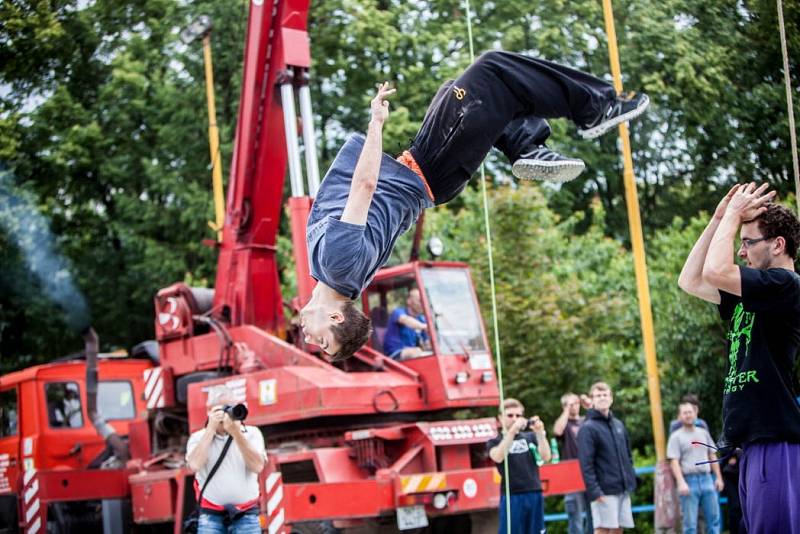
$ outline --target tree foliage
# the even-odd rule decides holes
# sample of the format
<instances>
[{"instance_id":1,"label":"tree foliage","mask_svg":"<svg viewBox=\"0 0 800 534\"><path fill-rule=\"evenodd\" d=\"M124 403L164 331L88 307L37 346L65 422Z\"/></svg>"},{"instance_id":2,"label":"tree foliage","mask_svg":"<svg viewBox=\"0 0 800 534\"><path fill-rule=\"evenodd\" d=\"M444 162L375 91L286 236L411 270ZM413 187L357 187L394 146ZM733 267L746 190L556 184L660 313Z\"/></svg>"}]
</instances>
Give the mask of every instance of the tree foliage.
<instances>
[{"instance_id":1,"label":"tree foliage","mask_svg":"<svg viewBox=\"0 0 800 534\"><path fill-rule=\"evenodd\" d=\"M181 278L202 284L213 280L215 254L200 241L213 236L205 221L213 219L200 43L185 46L178 39L178 30L199 14L212 15L218 120L221 130L223 167L228 167L235 128L248 2L145 0L6 0L0 4L0 161L33 206L49 220L55 248L68 259L105 346L129 346L152 335L152 295ZM646 90L654 100L651 111L632 126L633 145L645 230L665 406L670 410L681 393L692 389L709 405L703 412L713 421L718 408L722 364L721 327L711 308L682 294L674 283L681 265L704 222L698 211L711 208L733 180L767 180L784 195L791 190L791 164L775 3L770 1L641 0L614 3L625 88ZM571 123L554 120L553 147L587 161L586 175L564 187L508 186L509 164L496 154L489 157L501 338L509 390L553 420L561 393L603 378L615 385L618 405L640 445L648 442L650 425L619 155L613 134L591 142L578 139ZM470 61L463 1L323 0L313 3L309 24L313 64L311 80L323 169L349 132L363 130L374 83L387 79L399 87L385 131L385 150L396 153L408 146L439 83L457 75ZM472 3L475 52L501 48L542 56L608 77L608 56L601 3L594 0ZM5 370L50 358L81 346L24 262L23 251L8 232L0 233L0 349ZM451 205L429 212L427 231L447 237L448 257L471 263L485 315L489 302L480 199L471 189ZM795 1L784 3L790 54L800 54L800 9ZM287 292L293 287L288 239L278 242ZM800 86L796 60L789 67L794 87ZM395 252L399 262L407 249L407 238Z\"/></svg>"}]
</instances>

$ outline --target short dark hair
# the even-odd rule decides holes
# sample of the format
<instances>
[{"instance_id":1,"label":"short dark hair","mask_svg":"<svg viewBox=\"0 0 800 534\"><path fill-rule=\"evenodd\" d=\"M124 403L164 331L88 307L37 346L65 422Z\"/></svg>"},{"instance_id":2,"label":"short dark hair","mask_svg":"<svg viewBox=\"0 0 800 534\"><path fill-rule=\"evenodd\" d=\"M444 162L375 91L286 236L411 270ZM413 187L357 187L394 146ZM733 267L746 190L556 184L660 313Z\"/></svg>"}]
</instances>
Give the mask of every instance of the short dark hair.
<instances>
[{"instance_id":1,"label":"short dark hair","mask_svg":"<svg viewBox=\"0 0 800 534\"><path fill-rule=\"evenodd\" d=\"M344 321L340 323L332 325L331 328L334 338L339 344L341 348L332 356L332 361L341 361L349 358L367 342L371 334L372 329L370 320L363 312L358 309L353 301L348 301L343 305L342 310Z\"/></svg>"},{"instance_id":2,"label":"short dark hair","mask_svg":"<svg viewBox=\"0 0 800 534\"><path fill-rule=\"evenodd\" d=\"M699 411L700 405L699 399L696 394L692 393L687 393L682 396L679 404L693 404Z\"/></svg>"},{"instance_id":3,"label":"short dark hair","mask_svg":"<svg viewBox=\"0 0 800 534\"><path fill-rule=\"evenodd\" d=\"M800 222L793 212L785 207L778 204L769 203L766 211L754 219L764 236L768 238L783 237L785 241L785 251L793 260L797 258L798 244L800 244Z\"/></svg>"}]
</instances>

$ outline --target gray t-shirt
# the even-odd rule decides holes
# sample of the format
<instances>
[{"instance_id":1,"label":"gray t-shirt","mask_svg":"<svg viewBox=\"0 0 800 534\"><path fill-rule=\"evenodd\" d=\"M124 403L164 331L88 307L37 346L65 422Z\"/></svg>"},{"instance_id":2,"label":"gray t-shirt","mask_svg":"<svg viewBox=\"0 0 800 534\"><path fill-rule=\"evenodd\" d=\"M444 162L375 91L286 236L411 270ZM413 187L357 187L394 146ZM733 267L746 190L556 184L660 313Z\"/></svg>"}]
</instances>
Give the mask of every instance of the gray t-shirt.
<instances>
[{"instance_id":1,"label":"gray t-shirt","mask_svg":"<svg viewBox=\"0 0 800 534\"><path fill-rule=\"evenodd\" d=\"M237 444L232 442L217 471L213 476L203 494L203 498L214 504L221 506L228 504L243 504L259 497L258 473L248 470L244 458ZM196 473L195 477L201 489L210 471L218 459L229 436L216 434L210 445L206 465ZM248 425L244 434L252 447L266 456L264 440L263 435L258 427ZM187 457L202 439L205 429L201 429L191 434L187 446Z\"/></svg>"},{"instance_id":2,"label":"gray t-shirt","mask_svg":"<svg viewBox=\"0 0 800 534\"><path fill-rule=\"evenodd\" d=\"M422 181L414 172L388 155L383 154L377 187L368 214L366 225L356 225L340 221L350 190L354 170L366 139L358 133L350 136L337 155L321 184L308 219L307 228L307 243L311 275L343 295L355 299L371 281L378 269L387 262L397 239L415 222L423 209L434 206Z\"/></svg>"},{"instance_id":3,"label":"gray t-shirt","mask_svg":"<svg viewBox=\"0 0 800 534\"><path fill-rule=\"evenodd\" d=\"M696 465L697 462L707 462L710 449L704 445L692 444L692 442L699 442L714 446L715 444L707 430L696 426L691 430L687 430L682 426L670 435L667 446L667 459L680 459L681 470L684 475L703 473L710 473L711 469L710 464L706 463L701 465Z\"/></svg>"}]
</instances>

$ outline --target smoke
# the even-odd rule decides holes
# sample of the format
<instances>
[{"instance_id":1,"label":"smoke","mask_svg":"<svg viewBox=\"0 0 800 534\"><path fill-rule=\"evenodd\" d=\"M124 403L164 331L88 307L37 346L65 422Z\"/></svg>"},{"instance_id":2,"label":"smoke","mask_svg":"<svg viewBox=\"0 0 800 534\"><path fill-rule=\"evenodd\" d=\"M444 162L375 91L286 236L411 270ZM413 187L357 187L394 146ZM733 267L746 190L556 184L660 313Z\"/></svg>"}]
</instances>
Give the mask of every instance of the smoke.
<instances>
[{"instance_id":1,"label":"smoke","mask_svg":"<svg viewBox=\"0 0 800 534\"><path fill-rule=\"evenodd\" d=\"M71 274L69 261L58 253L55 241L50 229L48 220L39 213L31 195L17 187L11 173L0 169L0 227L5 233L10 241L18 247L28 269L39 283L42 292L62 310L67 327L76 332L82 332L90 325L90 314L85 298L77 288Z\"/></svg>"}]
</instances>

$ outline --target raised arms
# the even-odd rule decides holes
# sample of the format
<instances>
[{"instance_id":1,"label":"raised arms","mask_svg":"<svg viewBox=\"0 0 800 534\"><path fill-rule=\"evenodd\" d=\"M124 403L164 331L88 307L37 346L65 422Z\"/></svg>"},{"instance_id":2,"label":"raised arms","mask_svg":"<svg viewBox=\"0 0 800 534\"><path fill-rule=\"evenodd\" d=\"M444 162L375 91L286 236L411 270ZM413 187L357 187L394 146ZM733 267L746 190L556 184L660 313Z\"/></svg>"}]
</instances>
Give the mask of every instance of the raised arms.
<instances>
[{"instance_id":1,"label":"raised arms","mask_svg":"<svg viewBox=\"0 0 800 534\"><path fill-rule=\"evenodd\" d=\"M354 171L351 187L341 219L342 222L360 225L366 224L368 213L377 184L382 156L382 131L383 125L389 114L389 103L386 99L396 91L389 88L388 82L384 82L371 102L371 118L367 132L365 143Z\"/></svg>"}]
</instances>

